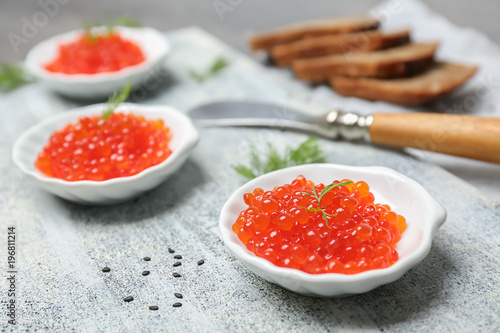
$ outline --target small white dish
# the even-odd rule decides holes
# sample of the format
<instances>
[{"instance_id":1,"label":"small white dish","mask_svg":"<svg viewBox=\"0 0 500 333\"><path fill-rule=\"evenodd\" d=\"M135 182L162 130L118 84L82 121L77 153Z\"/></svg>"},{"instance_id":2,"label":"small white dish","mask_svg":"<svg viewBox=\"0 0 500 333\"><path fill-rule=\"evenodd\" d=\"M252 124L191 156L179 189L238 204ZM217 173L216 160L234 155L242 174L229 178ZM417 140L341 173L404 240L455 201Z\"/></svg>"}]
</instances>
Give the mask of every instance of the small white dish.
<instances>
[{"instance_id":1,"label":"small white dish","mask_svg":"<svg viewBox=\"0 0 500 333\"><path fill-rule=\"evenodd\" d=\"M76 30L55 36L40 43L30 50L26 58L25 64L29 71L51 89L63 95L78 98L98 98L108 96L118 89L124 86L130 79L135 87L150 80L159 73L163 61L170 50L170 44L164 35L155 29L145 27L137 28L115 27L116 31L124 38L138 44L145 56L145 60L137 65L130 66L114 72L106 72L94 74L72 74L56 73L46 70L45 66L57 57L59 50L59 45L74 42L85 30ZM92 28L98 31L104 28Z\"/></svg>"},{"instance_id":2,"label":"small white dish","mask_svg":"<svg viewBox=\"0 0 500 333\"><path fill-rule=\"evenodd\" d=\"M364 293L382 285L395 281L412 267L424 259L430 250L433 236L446 219L446 211L423 187L413 180L390 169L383 167L356 167L331 164L310 164L280 170L263 175L247 183L232 194L223 207L220 215L219 226L225 244L241 262L256 274L268 281L300 294L323 297L336 297ZM298 175L302 175L316 183L328 184L337 179L351 179L355 181L363 180L368 183L377 203L389 204L393 210L407 218L407 227L396 246L400 259L388 268L367 271L352 275L331 273L321 274L310 274L294 269L279 267L266 260L255 255L247 249L232 230L232 225L236 220L240 212L247 208L243 200L243 195L257 188L262 188L266 191L278 186L292 182Z\"/></svg>"},{"instance_id":3,"label":"small white dish","mask_svg":"<svg viewBox=\"0 0 500 333\"><path fill-rule=\"evenodd\" d=\"M133 176L116 178L103 181L80 181L70 182L60 179L46 176L35 168L35 161L38 154L43 148L52 134L69 123L74 123L82 116L100 115L105 107L105 104L98 104L72 110L48 118L27 130L18 138L13 147L12 156L15 163L21 170L32 178L40 187L53 194L77 203L102 205L118 203L128 200L159 185L180 168L196 145L199 140L199 135L191 120L184 114L169 106L147 106L128 103L124 103L117 108L115 112L132 113L143 116L147 119L162 119L166 126L170 129L171 137L169 144L172 153L166 160L159 164L148 168Z\"/></svg>"}]
</instances>

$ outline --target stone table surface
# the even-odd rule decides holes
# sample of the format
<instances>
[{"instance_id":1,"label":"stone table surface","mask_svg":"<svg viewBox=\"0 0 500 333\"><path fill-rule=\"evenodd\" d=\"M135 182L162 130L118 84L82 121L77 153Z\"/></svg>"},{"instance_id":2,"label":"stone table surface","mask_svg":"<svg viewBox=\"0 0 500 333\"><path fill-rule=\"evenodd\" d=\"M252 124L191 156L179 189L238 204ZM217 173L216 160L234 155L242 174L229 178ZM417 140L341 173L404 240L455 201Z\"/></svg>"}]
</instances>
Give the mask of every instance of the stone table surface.
<instances>
[{"instance_id":1,"label":"stone table surface","mask_svg":"<svg viewBox=\"0 0 500 333\"><path fill-rule=\"evenodd\" d=\"M217 226L219 212L227 197L245 181L231 169L233 164L247 158L248 144L271 141L280 146L305 140L301 134L268 130L244 129L202 129L200 143L181 170L162 184L132 202L108 207L80 206L57 198L39 189L15 167L9 157L12 144L23 131L40 120L83 103L57 96L37 83L0 96L0 175L0 215L2 232L0 265L7 276L5 245L7 226L15 226L17 235L17 326L8 325L5 316L0 322L1 330L66 332L70 331L149 332L157 331L180 332L281 332L300 331L423 332L497 332L500 327L499 274L500 205L460 179L439 167L419 160L401 151L345 142L321 141L331 163L387 166L414 179L427 189L448 210L448 219L436 235L429 256L398 280L367 293L346 298L320 299L297 295L260 279L238 262L224 246ZM285 80L279 82L263 67L198 28L192 28L168 33L173 49L156 89L137 92L131 97L135 102L149 104L170 104L184 111L207 100L230 98L271 100L277 103L292 102L312 110L321 110L322 106L310 104L307 88ZM215 77L201 84L194 81L188 74L189 68L204 69L219 55L224 55L231 65ZM1 304L4 311L7 304L7 280L3 278ZM174 259L169 247L182 256L182 266L174 269ZM134 301L125 304L123 297L134 296ZM159 311L149 311L150 305L158 305ZM100 270L105 266L112 268L108 274ZM179 272L183 277L173 278L173 271ZM183 307L175 308L172 304L181 301ZM178 292L184 294L181 300L173 295ZM199 259L205 259L205 265L197 266ZM146 256L153 258L148 262L141 260ZM144 269L152 273L142 277Z\"/></svg>"}]
</instances>

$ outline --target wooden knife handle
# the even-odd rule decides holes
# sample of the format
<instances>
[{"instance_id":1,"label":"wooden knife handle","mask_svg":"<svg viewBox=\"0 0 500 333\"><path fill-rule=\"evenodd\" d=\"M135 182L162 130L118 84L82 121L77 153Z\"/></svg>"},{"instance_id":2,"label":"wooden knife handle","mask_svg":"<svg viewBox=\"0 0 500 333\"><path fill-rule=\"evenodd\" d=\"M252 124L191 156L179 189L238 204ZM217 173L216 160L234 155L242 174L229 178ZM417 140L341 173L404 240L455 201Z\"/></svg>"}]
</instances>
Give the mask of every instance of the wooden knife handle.
<instances>
[{"instance_id":1,"label":"wooden knife handle","mask_svg":"<svg viewBox=\"0 0 500 333\"><path fill-rule=\"evenodd\" d=\"M373 121L369 129L371 139L373 143L397 147L408 147L465 157L500 164L500 118L491 118L460 115L425 113L375 113L373 117Z\"/></svg>"}]
</instances>

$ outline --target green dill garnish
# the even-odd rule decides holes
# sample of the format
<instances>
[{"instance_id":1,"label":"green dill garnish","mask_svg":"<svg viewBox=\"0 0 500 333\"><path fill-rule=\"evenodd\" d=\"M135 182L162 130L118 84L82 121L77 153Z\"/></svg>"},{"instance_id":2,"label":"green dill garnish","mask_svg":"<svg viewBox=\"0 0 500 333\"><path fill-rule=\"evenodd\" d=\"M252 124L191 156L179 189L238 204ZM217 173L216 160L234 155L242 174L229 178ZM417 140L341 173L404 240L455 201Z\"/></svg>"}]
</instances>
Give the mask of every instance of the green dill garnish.
<instances>
[{"instance_id":1,"label":"green dill garnish","mask_svg":"<svg viewBox=\"0 0 500 333\"><path fill-rule=\"evenodd\" d=\"M0 90L5 91L9 91L19 87L25 84L33 81L33 79L24 67L17 65L6 64L2 64L0 67Z\"/></svg>"},{"instance_id":2,"label":"green dill garnish","mask_svg":"<svg viewBox=\"0 0 500 333\"><path fill-rule=\"evenodd\" d=\"M85 36L88 42L92 43L96 41L98 36L98 34L92 32L92 28L97 27L102 25L98 22L91 22L86 20L82 20L82 25L85 31Z\"/></svg>"},{"instance_id":3,"label":"green dill garnish","mask_svg":"<svg viewBox=\"0 0 500 333\"><path fill-rule=\"evenodd\" d=\"M99 36L106 36L111 34L117 26L122 26L134 28L137 27L141 27L140 23L128 15L124 15L114 19L107 18L106 23L104 23L97 21L92 22L84 20L82 22L83 27L86 31L86 36L87 40L91 43L95 42ZM94 32L91 30L96 27L103 27L104 31Z\"/></svg>"},{"instance_id":4,"label":"green dill garnish","mask_svg":"<svg viewBox=\"0 0 500 333\"><path fill-rule=\"evenodd\" d=\"M311 185L313 194L306 192L302 192L302 194L309 196L316 199L318 202L318 206L316 207L309 208L301 206L301 208L314 212L321 212L322 214L323 219L326 223L327 227L331 229L330 225L329 227L327 216L335 216L338 214L330 214L325 211L325 207L321 207L321 201L325 194L326 194L336 187L347 185L354 182L350 181L345 181L347 182L336 183L332 183L327 186L318 194L314 186L315 185Z\"/></svg>"},{"instance_id":5,"label":"green dill garnish","mask_svg":"<svg viewBox=\"0 0 500 333\"><path fill-rule=\"evenodd\" d=\"M233 166L234 170L248 179L252 179L269 172L292 166L314 163L325 163L325 156L323 152L319 147L317 137L311 137L304 141L296 148L286 147L284 154L280 154L277 149L273 147L271 143L267 143L267 150L266 154L260 154L254 145L250 145L250 165L246 166L241 164Z\"/></svg>"},{"instance_id":6,"label":"green dill garnish","mask_svg":"<svg viewBox=\"0 0 500 333\"><path fill-rule=\"evenodd\" d=\"M117 26L122 26L134 28L143 26L142 25L142 24L130 16L128 15L123 15L113 20L108 20L108 24L107 25L109 29L112 29Z\"/></svg>"},{"instance_id":7,"label":"green dill garnish","mask_svg":"<svg viewBox=\"0 0 500 333\"><path fill-rule=\"evenodd\" d=\"M216 75L223 69L229 65L229 63L226 59L222 57L218 57L212 64L208 70L204 73L202 73L192 70L189 71L190 76L200 83L211 77L212 77Z\"/></svg>"},{"instance_id":8,"label":"green dill garnish","mask_svg":"<svg viewBox=\"0 0 500 333\"><path fill-rule=\"evenodd\" d=\"M120 104L125 101L126 101L129 96L132 86L132 82L130 79L125 86L119 91L115 91L112 96L110 96L106 104L106 108L103 112L101 118L101 119L106 120L110 117L118 106Z\"/></svg>"}]
</instances>

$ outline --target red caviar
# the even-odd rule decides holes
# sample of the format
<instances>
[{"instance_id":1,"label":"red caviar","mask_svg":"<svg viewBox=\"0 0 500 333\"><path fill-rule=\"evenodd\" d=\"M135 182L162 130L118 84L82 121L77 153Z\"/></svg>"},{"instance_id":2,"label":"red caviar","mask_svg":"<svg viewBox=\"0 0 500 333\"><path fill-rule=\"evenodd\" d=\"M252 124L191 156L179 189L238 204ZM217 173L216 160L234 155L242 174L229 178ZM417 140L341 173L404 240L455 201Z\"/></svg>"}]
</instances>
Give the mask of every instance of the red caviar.
<instances>
[{"instance_id":1,"label":"red caviar","mask_svg":"<svg viewBox=\"0 0 500 333\"><path fill-rule=\"evenodd\" d=\"M401 233L406 229L406 219L393 211L388 205L376 204L367 183L363 181L354 182L333 188L322 197L319 206L317 199L306 194L313 195L312 185L318 194L326 187L322 184L316 185L305 177L300 176L289 184L276 187L271 191L264 192L260 187L242 197L249 207L241 213L232 228L248 249L258 256L267 259L277 266L298 269L311 274L332 273L353 274L369 270L388 267L398 260L399 256L394 247L401 237ZM346 179L332 183L350 182Z\"/></svg>"},{"instance_id":2,"label":"red caviar","mask_svg":"<svg viewBox=\"0 0 500 333\"><path fill-rule=\"evenodd\" d=\"M81 36L74 42L60 45L58 55L56 59L44 67L52 72L71 74L92 74L117 71L123 68L135 65L144 61L145 57L140 47L136 44L128 40L124 39L117 33L112 33L105 35L100 35L94 36L87 33Z\"/></svg>"},{"instance_id":3,"label":"red caviar","mask_svg":"<svg viewBox=\"0 0 500 333\"><path fill-rule=\"evenodd\" d=\"M131 176L162 162L172 153L169 147L169 131L162 120L147 120L141 116L132 114L114 113L106 120L99 116L81 117L76 124L68 124L61 130L55 132L38 156L35 165L41 172L48 176L70 181L86 180L101 181L113 178Z\"/></svg>"}]
</instances>

